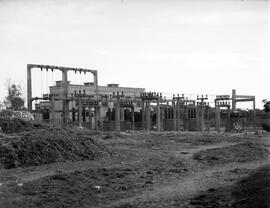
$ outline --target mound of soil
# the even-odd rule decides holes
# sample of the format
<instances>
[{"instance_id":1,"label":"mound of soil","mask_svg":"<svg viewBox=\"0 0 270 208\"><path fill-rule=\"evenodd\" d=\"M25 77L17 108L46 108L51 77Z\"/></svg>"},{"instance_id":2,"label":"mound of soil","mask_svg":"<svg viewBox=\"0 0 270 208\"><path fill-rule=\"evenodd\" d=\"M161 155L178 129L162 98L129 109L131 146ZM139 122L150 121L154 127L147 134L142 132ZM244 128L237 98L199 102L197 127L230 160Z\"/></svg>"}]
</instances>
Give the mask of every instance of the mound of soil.
<instances>
[{"instance_id":1,"label":"mound of soil","mask_svg":"<svg viewBox=\"0 0 270 208\"><path fill-rule=\"evenodd\" d=\"M263 123L262 126L262 128L266 131L270 132L270 124Z\"/></svg>"},{"instance_id":2,"label":"mound of soil","mask_svg":"<svg viewBox=\"0 0 270 208\"><path fill-rule=\"evenodd\" d=\"M229 185L228 187L224 187L217 189L210 188L210 189L205 192L202 193L190 200L190 205L195 208L206 208L204 207L211 208L227 208L232 207L230 202L232 201L231 194L230 195L231 189L231 188Z\"/></svg>"},{"instance_id":3,"label":"mound of soil","mask_svg":"<svg viewBox=\"0 0 270 208\"><path fill-rule=\"evenodd\" d=\"M8 169L10 168L23 167L50 163L68 160L92 160L100 157L108 153L107 149L102 145L93 140L89 135L84 132L78 133L71 131L64 130L58 129L46 129L41 130L33 131L17 134L10 137L5 137L0 135L0 163L3 167Z\"/></svg>"},{"instance_id":4,"label":"mound of soil","mask_svg":"<svg viewBox=\"0 0 270 208\"><path fill-rule=\"evenodd\" d=\"M256 169L247 176L243 178L238 182L236 184L218 188L216 189L211 188L207 191L200 194L190 200L190 204L197 208L205 208L203 207L214 208L218 207L221 208L230 208L228 207L237 208L266 208L270 207L270 165L266 165Z\"/></svg>"},{"instance_id":5,"label":"mound of soil","mask_svg":"<svg viewBox=\"0 0 270 208\"><path fill-rule=\"evenodd\" d=\"M36 128L40 126L36 124L32 124L34 123L30 121L26 121L19 119L9 119L1 118L0 116L0 126L3 132L6 133L17 133L19 132L33 130L31 129Z\"/></svg>"},{"instance_id":6,"label":"mound of soil","mask_svg":"<svg viewBox=\"0 0 270 208\"><path fill-rule=\"evenodd\" d=\"M248 142L244 142L246 143L242 143L221 148L216 148L204 150L198 152L193 155L193 159L203 163L207 163L211 165L228 163L231 162L244 162L256 160L261 159L267 159L269 156L269 150L264 147L263 145L256 143Z\"/></svg>"},{"instance_id":7,"label":"mound of soil","mask_svg":"<svg viewBox=\"0 0 270 208\"><path fill-rule=\"evenodd\" d=\"M246 177L237 183L232 193L233 198L235 199L233 205L234 208L266 208L270 207L270 165L266 165L266 166L261 167L253 171Z\"/></svg>"}]
</instances>

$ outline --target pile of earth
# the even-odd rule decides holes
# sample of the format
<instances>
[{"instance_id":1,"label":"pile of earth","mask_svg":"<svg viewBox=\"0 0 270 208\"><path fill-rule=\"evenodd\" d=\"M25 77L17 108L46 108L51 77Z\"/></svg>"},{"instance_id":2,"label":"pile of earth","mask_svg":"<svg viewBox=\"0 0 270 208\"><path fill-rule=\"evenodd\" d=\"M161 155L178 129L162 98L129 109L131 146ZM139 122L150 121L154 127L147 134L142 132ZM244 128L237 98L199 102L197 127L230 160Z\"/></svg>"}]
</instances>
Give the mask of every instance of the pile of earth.
<instances>
[{"instance_id":1,"label":"pile of earth","mask_svg":"<svg viewBox=\"0 0 270 208\"><path fill-rule=\"evenodd\" d=\"M232 162L244 162L257 160L262 159L267 159L269 156L269 150L263 145L259 143L253 142L243 142L245 143L241 143L225 147L220 148L216 148L203 150L198 152L193 155L193 159L194 159L202 163L206 163L210 165L221 164Z\"/></svg>"},{"instance_id":2,"label":"pile of earth","mask_svg":"<svg viewBox=\"0 0 270 208\"><path fill-rule=\"evenodd\" d=\"M100 144L92 138L94 136L83 131L79 132L77 131L52 128L53 129L44 129L9 135L0 134L0 165L5 168L10 169L8 168L24 167L70 160L93 160L109 154L109 152L105 146Z\"/></svg>"},{"instance_id":3,"label":"pile of earth","mask_svg":"<svg viewBox=\"0 0 270 208\"><path fill-rule=\"evenodd\" d=\"M270 207L270 165L266 165L256 169L240 180L236 184L216 189L211 188L207 191L198 195L190 200L190 204L194 206L191 207L200 208L205 208L203 207L214 208L218 207L221 208L226 208L230 207L237 208L266 208Z\"/></svg>"},{"instance_id":4,"label":"pile of earth","mask_svg":"<svg viewBox=\"0 0 270 208\"><path fill-rule=\"evenodd\" d=\"M266 208L270 207L270 165L265 165L251 172L249 175L238 182L233 190L232 195L232 196L235 200L234 201L233 207L236 208Z\"/></svg>"},{"instance_id":5,"label":"pile of earth","mask_svg":"<svg viewBox=\"0 0 270 208\"><path fill-rule=\"evenodd\" d=\"M17 132L27 131L39 128L41 125L37 123L35 123L31 121L27 121L17 118L13 119L5 118L1 118L0 116L0 124L1 130L5 133L19 133Z\"/></svg>"}]
</instances>

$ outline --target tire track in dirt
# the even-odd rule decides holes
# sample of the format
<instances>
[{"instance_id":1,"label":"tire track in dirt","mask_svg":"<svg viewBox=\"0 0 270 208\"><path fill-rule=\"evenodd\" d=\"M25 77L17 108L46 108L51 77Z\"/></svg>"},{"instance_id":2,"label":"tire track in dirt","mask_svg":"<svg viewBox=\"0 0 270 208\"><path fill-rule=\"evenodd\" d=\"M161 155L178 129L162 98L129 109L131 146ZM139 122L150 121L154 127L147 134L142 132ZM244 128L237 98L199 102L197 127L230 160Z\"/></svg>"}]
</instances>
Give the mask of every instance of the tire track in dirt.
<instances>
[{"instance_id":1,"label":"tire track in dirt","mask_svg":"<svg viewBox=\"0 0 270 208\"><path fill-rule=\"evenodd\" d=\"M234 180L239 178L238 174L228 180L227 172L236 169L249 169L251 170L259 167L263 165L268 164L268 160L264 161L255 161L248 163L231 163L224 166L224 165L203 171L197 172L187 177L183 177L181 180L172 182L169 184L161 186L159 185L154 186L152 190L147 190L140 194L136 196L126 199L122 199L112 203L99 207L100 208L115 207L126 204L132 204L136 205L139 202L143 202L159 200L160 201L176 197L183 199L183 205L192 196L200 192L208 190L210 188L216 188L221 187L226 185L230 185L235 182ZM216 173L222 173L217 178Z\"/></svg>"}]
</instances>

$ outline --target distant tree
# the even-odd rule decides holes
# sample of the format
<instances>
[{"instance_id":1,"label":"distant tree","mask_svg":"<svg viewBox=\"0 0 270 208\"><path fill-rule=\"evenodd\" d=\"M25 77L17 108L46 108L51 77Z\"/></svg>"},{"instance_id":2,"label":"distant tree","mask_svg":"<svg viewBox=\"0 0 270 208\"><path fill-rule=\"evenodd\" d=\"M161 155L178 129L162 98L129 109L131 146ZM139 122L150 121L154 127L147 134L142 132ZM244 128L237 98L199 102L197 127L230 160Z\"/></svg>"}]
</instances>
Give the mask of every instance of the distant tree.
<instances>
[{"instance_id":1,"label":"distant tree","mask_svg":"<svg viewBox=\"0 0 270 208\"><path fill-rule=\"evenodd\" d=\"M4 104L7 109L18 110L20 110L24 109L24 104L25 102L23 98L22 97L22 90L20 85L19 84L15 84L8 80L7 85L8 95L5 97Z\"/></svg>"},{"instance_id":2,"label":"distant tree","mask_svg":"<svg viewBox=\"0 0 270 208\"><path fill-rule=\"evenodd\" d=\"M1 100L0 103L0 111L4 108L4 104Z\"/></svg>"},{"instance_id":3,"label":"distant tree","mask_svg":"<svg viewBox=\"0 0 270 208\"><path fill-rule=\"evenodd\" d=\"M264 108L265 113L266 112L270 112L270 101L267 101L265 98L262 102L264 103L264 107L263 105Z\"/></svg>"}]
</instances>

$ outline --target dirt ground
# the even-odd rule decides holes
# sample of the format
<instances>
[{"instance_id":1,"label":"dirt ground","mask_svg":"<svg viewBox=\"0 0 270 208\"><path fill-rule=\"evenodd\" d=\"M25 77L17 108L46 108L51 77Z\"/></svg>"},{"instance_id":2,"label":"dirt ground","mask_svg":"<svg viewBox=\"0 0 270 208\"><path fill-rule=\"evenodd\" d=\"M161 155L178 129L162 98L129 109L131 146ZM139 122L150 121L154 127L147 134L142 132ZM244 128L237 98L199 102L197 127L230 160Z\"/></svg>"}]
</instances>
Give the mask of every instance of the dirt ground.
<instances>
[{"instance_id":1,"label":"dirt ground","mask_svg":"<svg viewBox=\"0 0 270 208\"><path fill-rule=\"evenodd\" d=\"M84 130L76 129L75 134L78 141L89 133L96 147L105 147L107 154L101 157L82 158L78 156L81 146L69 146L69 155L75 151L77 156L58 159L52 161L35 164L30 163L24 165L23 160L19 160L21 165L8 169L2 166L0 170L0 207L30 208L35 207L49 208L70 207L91 207L136 208L147 207L151 208L168 207L185 207L189 208L196 207L251 207L250 200L257 201L252 207L269 207L269 164L270 135L264 132L231 134L233 133L226 133L173 132L161 133L153 132L149 133L145 132L101 133L94 134ZM2 140L11 139L23 133L17 133L9 135L2 135ZM21 158L17 149L15 153L17 158ZM33 148L33 142L27 148ZM33 134L37 136L36 129ZM73 134L67 133L71 138ZM46 134L43 129L41 134ZM28 137L31 132L27 131Z\"/></svg>"}]
</instances>

